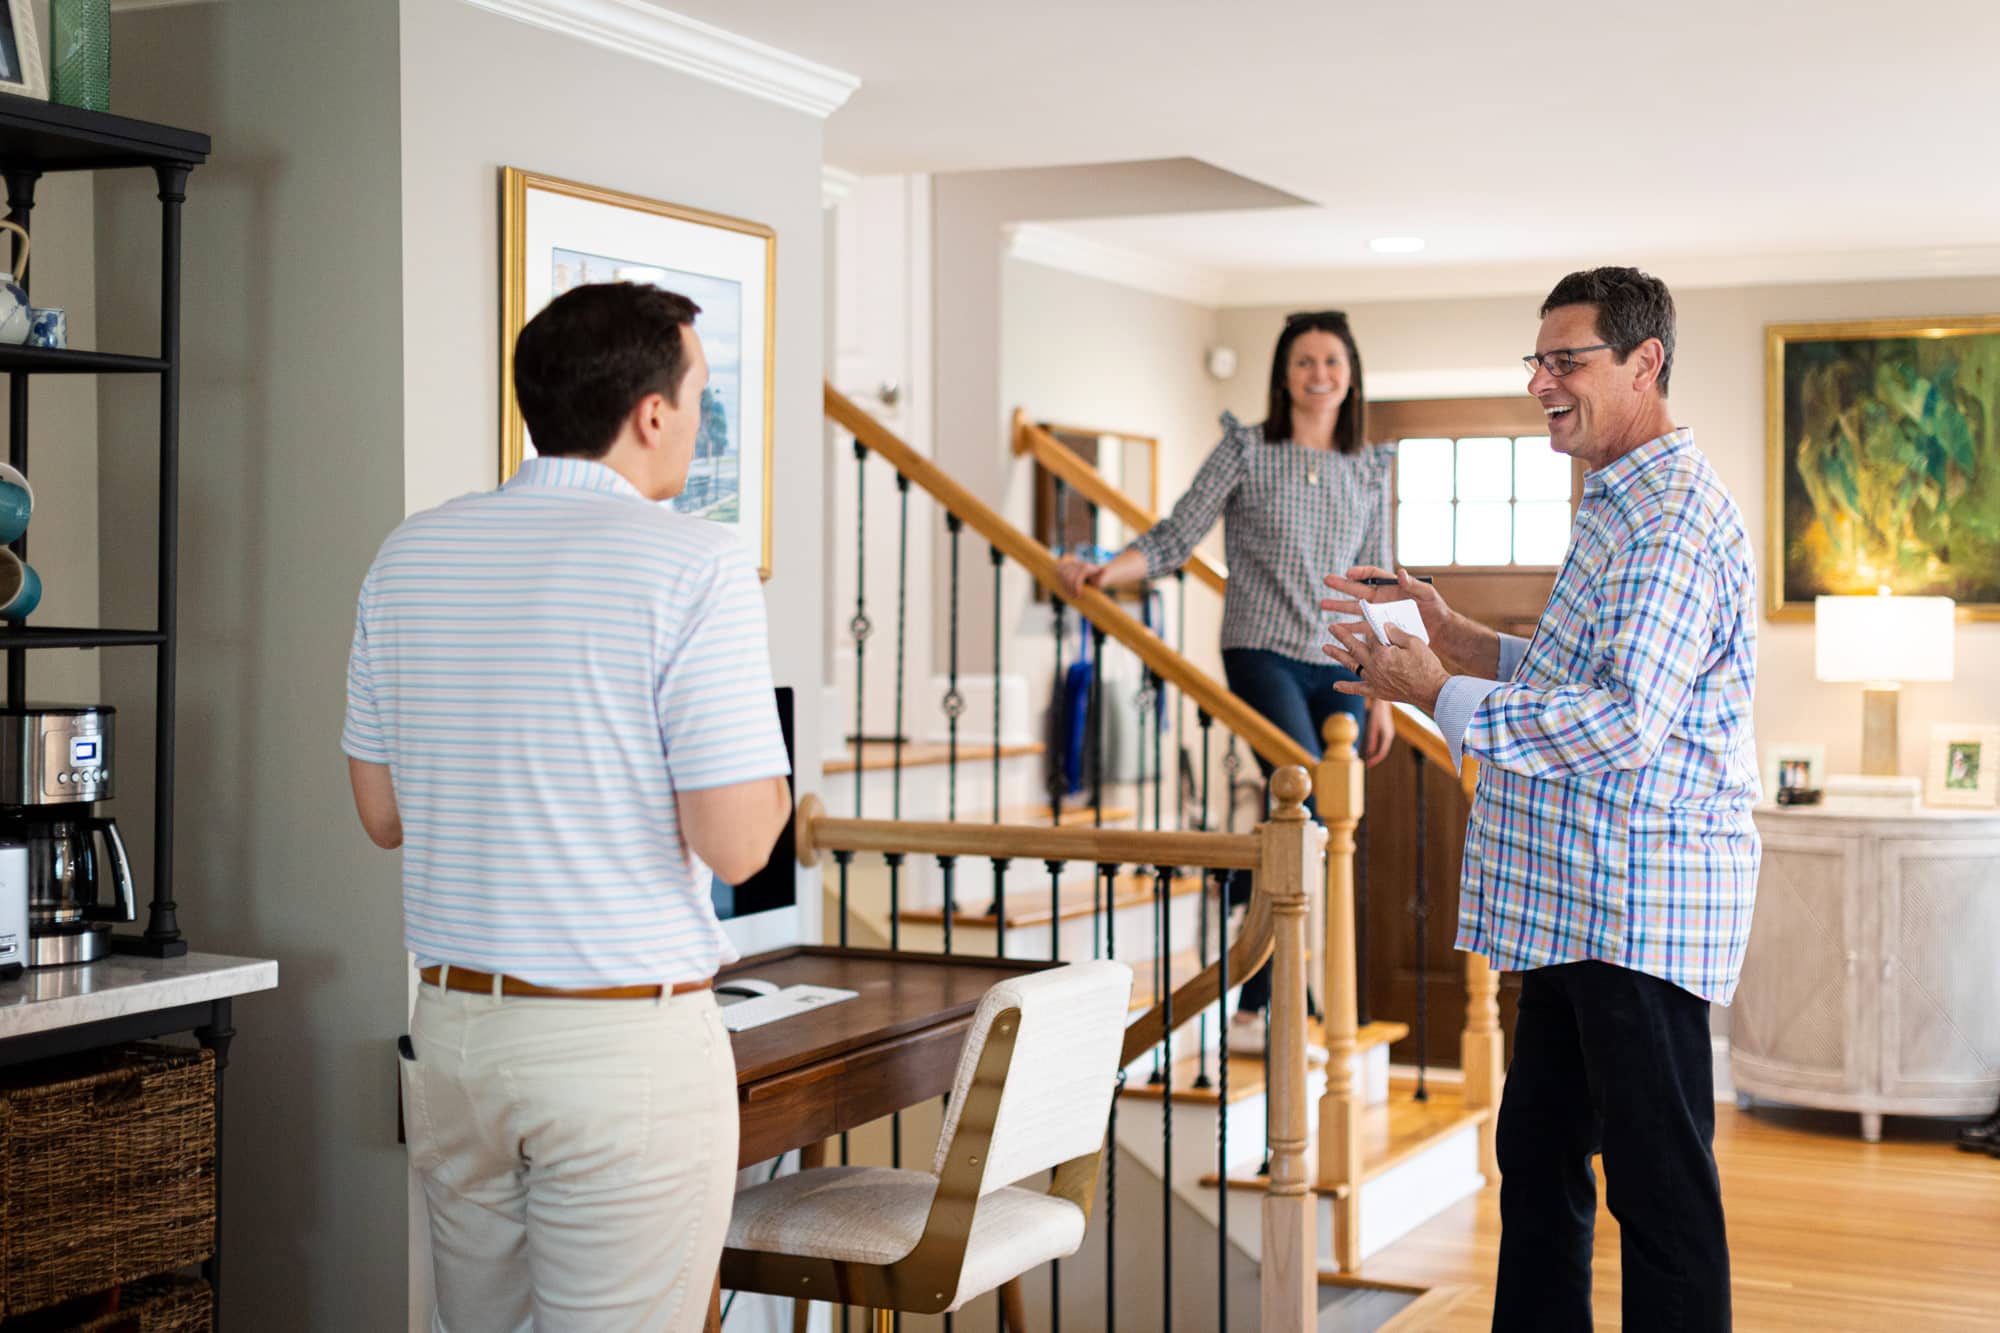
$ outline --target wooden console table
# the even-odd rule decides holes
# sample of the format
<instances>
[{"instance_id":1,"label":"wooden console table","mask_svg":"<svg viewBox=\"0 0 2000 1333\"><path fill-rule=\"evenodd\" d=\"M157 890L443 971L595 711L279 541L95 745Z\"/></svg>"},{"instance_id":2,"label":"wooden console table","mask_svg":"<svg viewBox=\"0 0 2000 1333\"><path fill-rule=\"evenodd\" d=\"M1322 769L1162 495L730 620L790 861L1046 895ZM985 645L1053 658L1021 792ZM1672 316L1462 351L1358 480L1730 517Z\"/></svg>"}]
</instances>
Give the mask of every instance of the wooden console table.
<instances>
[{"instance_id":1,"label":"wooden console table","mask_svg":"<svg viewBox=\"0 0 2000 1333\"><path fill-rule=\"evenodd\" d=\"M1821 807L1761 807L1754 814L1764 845L1753 927L1731 1019L1730 1066L1739 1096L1860 1113L1863 1138L1879 1140L1882 1114L1967 1115L1991 1112L2000 1096L2000 974L1992 955L2000 934L2000 813L1927 809L1903 814L1852 813Z\"/></svg>"},{"instance_id":2,"label":"wooden console table","mask_svg":"<svg viewBox=\"0 0 2000 1333\"><path fill-rule=\"evenodd\" d=\"M745 1166L814 1144L949 1092L964 1038L981 997L993 984L1055 964L980 956L801 946L746 958L719 973L718 984L751 977L782 985L811 984L859 991L858 997L731 1035L738 1073L740 1120L739 1166Z\"/></svg>"}]
</instances>

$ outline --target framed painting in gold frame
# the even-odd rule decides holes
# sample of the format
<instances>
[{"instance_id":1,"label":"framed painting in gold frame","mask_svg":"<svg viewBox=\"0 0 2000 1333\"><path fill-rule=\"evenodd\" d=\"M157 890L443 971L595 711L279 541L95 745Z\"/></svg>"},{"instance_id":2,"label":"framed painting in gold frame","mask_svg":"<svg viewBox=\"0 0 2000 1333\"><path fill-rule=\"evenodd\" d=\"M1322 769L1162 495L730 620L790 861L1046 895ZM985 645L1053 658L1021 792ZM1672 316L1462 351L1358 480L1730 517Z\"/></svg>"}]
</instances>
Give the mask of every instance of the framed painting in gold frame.
<instances>
[{"instance_id":1,"label":"framed painting in gold frame","mask_svg":"<svg viewBox=\"0 0 2000 1333\"><path fill-rule=\"evenodd\" d=\"M1817 594L1869 594L1885 587L1899 595L1950 596L1964 619L2000 619L2000 315L1773 325L1767 327L1767 608L1773 621L1811 621Z\"/></svg>"},{"instance_id":2,"label":"framed painting in gold frame","mask_svg":"<svg viewBox=\"0 0 2000 1333\"><path fill-rule=\"evenodd\" d=\"M703 421L686 490L666 505L733 528L755 556L764 579L771 574L776 239L769 226L509 167L502 172L501 481L511 476L534 450L514 396L512 348L523 324L558 294L588 282L635 281L666 287L690 298L702 309L695 322L711 372L703 400Z\"/></svg>"}]
</instances>

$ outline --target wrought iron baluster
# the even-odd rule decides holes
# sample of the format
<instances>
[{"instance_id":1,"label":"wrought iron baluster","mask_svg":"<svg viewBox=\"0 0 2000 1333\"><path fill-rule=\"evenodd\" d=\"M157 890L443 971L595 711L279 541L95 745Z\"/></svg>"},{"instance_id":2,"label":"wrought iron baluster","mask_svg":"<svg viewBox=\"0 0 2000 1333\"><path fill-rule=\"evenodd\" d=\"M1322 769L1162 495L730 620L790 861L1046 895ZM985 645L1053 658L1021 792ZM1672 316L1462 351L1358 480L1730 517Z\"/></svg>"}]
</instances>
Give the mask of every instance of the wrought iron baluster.
<instances>
[{"instance_id":1,"label":"wrought iron baluster","mask_svg":"<svg viewBox=\"0 0 2000 1333\"><path fill-rule=\"evenodd\" d=\"M1428 891L1426 818L1427 808L1426 784L1427 768L1423 752L1412 748L1415 776L1415 797L1412 804L1416 843L1414 892L1411 908L1415 921L1415 962L1414 973L1416 990L1415 1023L1417 1085L1414 1097L1419 1102L1427 1101L1427 1047L1428 987L1427 930L1429 912Z\"/></svg>"},{"instance_id":2,"label":"wrought iron baluster","mask_svg":"<svg viewBox=\"0 0 2000 1333\"><path fill-rule=\"evenodd\" d=\"M1163 1009L1163 1029L1161 1042L1162 1174L1163 1178L1162 1259L1166 1298L1163 1302L1162 1333L1171 1333L1173 1312L1172 1289L1173 1259L1173 1127L1174 1113L1172 1077L1174 1014L1171 967L1163 964L1162 975L1165 983L1160 999ZM1175 867L1155 866L1155 891L1160 905L1158 946L1163 958L1171 958L1170 894Z\"/></svg>"},{"instance_id":3,"label":"wrought iron baluster","mask_svg":"<svg viewBox=\"0 0 2000 1333\"><path fill-rule=\"evenodd\" d=\"M959 718L964 710L964 701L959 689L960 540L964 523L957 515L947 512L946 523L950 538L949 632L948 661L948 688L943 700L943 709L948 719L948 755L947 759L948 821L957 819L958 739Z\"/></svg>"},{"instance_id":4,"label":"wrought iron baluster","mask_svg":"<svg viewBox=\"0 0 2000 1333\"><path fill-rule=\"evenodd\" d=\"M993 569L993 654L992 701L993 720L992 737L992 799L993 823L1001 823L1002 640L1003 551L997 546L991 546L990 558Z\"/></svg>"},{"instance_id":5,"label":"wrought iron baluster","mask_svg":"<svg viewBox=\"0 0 2000 1333\"><path fill-rule=\"evenodd\" d=\"M1153 724L1154 830L1163 830L1164 748L1163 743L1165 682L1163 677L1149 670L1148 708Z\"/></svg>"},{"instance_id":6,"label":"wrought iron baluster","mask_svg":"<svg viewBox=\"0 0 2000 1333\"><path fill-rule=\"evenodd\" d=\"M1200 831L1208 832L1209 814L1209 781L1210 747L1213 719L1205 709L1198 708L1197 717L1201 738L1200 801ZM1193 1086L1203 1090L1211 1086L1207 1063L1209 1008L1220 1008L1226 1005L1226 987L1219 994L1217 1004L1203 1009L1198 1019L1198 1072ZM1199 914L1198 960L1203 970L1209 966L1210 905L1209 874L1203 870ZM1227 921L1226 897L1219 896L1221 920ZM1227 943L1226 937L1219 948L1226 953ZM1226 886L1219 892L1226 896Z\"/></svg>"},{"instance_id":7,"label":"wrought iron baluster","mask_svg":"<svg viewBox=\"0 0 2000 1333\"><path fill-rule=\"evenodd\" d=\"M1218 1324L1218 1330L1228 1330L1228 1268L1229 1164L1228 1157L1229 1055L1225 1044L1218 1055L1217 1175L1221 1185L1218 1213ZM1225 1004L1230 982L1228 941L1225 932L1218 951L1219 988ZM1224 904L1224 920L1226 924L1226 897L1229 871L1214 871L1218 900Z\"/></svg>"},{"instance_id":8,"label":"wrought iron baluster","mask_svg":"<svg viewBox=\"0 0 2000 1333\"><path fill-rule=\"evenodd\" d=\"M1103 802L1105 730L1106 719L1103 708L1104 663L1106 634L1104 630L1093 623L1091 628L1092 644L1091 702L1087 724L1091 731L1090 744L1093 757L1092 770L1092 800L1094 811L1094 826L1101 827L1103 823Z\"/></svg>"},{"instance_id":9,"label":"wrought iron baluster","mask_svg":"<svg viewBox=\"0 0 2000 1333\"><path fill-rule=\"evenodd\" d=\"M955 875L956 855L939 855L936 859L942 875L943 887L943 951L947 956L953 952L953 927L955 915Z\"/></svg>"},{"instance_id":10,"label":"wrought iron baluster","mask_svg":"<svg viewBox=\"0 0 2000 1333\"><path fill-rule=\"evenodd\" d=\"M1233 834L1236 830L1236 788L1237 778L1242 766L1242 761L1238 751L1238 738L1231 732L1222 764L1225 777L1225 831Z\"/></svg>"},{"instance_id":11,"label":"wrought iron baluster","mask_svg":"<svg viewBox=\"0 0 2000 1333\"><path fill-rule=\"evenodd\" d=\"M839 887L839 907L838 940L841 947L846 947L848 942L848 904L850 867L854 853L850 850L836 849L833 854L838 869ZM850 1147L848 1132L843 1132L840 1136L841 1165L849 1165ZM855 774L858 789L861 773L857 767Z\"/></svg>"},{"instance_id":12,"label":"wrought iron baluster","mask_svg":"<svg viewBox=\"0 0 2000 1333\"><path fill-rule=\"evenodd\" d=\"M1054 640L1054 686L1052 692L1052 706L1056 720L1049 739L1056 743L1050 753L1046 782L1049 798L1052 826L1061 827L1064 798L1067 794L1066 767L1068 747L1068 724L1066 678L1063 661L1067 605L1059 598L1051 594Z\"/></svg>"},{"instance_id":13,"label":"wrought iron baluster","mask_svg":"<svg viewBox=\"0 0 2000 1333\"><path fill-rule=\"evenodd\" d=\"M1007 922L1006 893L1006 876L1011 864L1010 858L996 857L992 859L994 879L994 903L996 938L996 957L1004 957Z\"/></svg>"},{"instance_id":14,"label":"wrought iron baluster","mask_svg":"<svg viewBox=\"0 0 2000 1333\"><path fill-rule=\"evenodd\" d=\"M855 644L854 801L856 818L861 817L865 774L864 760L865 646L873 626L866 613L865 555L866 551L865 503L867 447L858 437L853 445L856 468L856 588L855 611L849 626ZM844 933L846 904L843 898L842 907Z\"/></svg>"},{"instance_id":15,"label":"wrought iron baluster","mask_svg":"<svg viewBox=\"0 0 2000 1333\"><path fill-rule=\"evenodd\" d=\"M1185 710L1185 690L1177 686L1174 692L1174 726L1176 761L1176 827L1185 827L1185 809L1187 793L1182 783L1183 760L1186 753ZM1175 570L1174 576L1177 588L1176 635L1176 651L1186 657L1185 621L1186 603L1186 572L1184 568Z\"/></svg>"},{"instance_id":16,"label":"wrought iron baluster","mask_svg":"<svg viewBox=\"0 0 2000 1333\"><path fill-rule=\"evenodd\" d=\"M1052 962L1060 962L1060 879L1067 862L1060 860L1046 860L1044 864L1049 873L1050 884L1051 937L1049 957Z\"/></svg>"},{"instance_id":17,"label":"wrought iron baluster","mask_svg":"<svg viewBox=\"0 0 2000 1333\"><path fill-rule=\"evenodd\" d=\"M892 738L892 818L901 819L900 803L903 748L905 741L904 711L907 611L907 570L910 479L898 471L895 481L899 492L899 523L896 667L893 734Z\"/></svg>"},{"instance_id":18,"label":"wrought iron baluster","mask_svg":"<svg viewBox=\"0 0 2000 1333\"><path fill-rule=\"evenodd\" d=\"M890 947L893 952L900 949L900 875L906 854L901 852L887 852L884 856L889 878L889 915ZM900 1110L891 1116L892 1166L901 1167L901 1115Z\"/></svg>"}]
</instances>

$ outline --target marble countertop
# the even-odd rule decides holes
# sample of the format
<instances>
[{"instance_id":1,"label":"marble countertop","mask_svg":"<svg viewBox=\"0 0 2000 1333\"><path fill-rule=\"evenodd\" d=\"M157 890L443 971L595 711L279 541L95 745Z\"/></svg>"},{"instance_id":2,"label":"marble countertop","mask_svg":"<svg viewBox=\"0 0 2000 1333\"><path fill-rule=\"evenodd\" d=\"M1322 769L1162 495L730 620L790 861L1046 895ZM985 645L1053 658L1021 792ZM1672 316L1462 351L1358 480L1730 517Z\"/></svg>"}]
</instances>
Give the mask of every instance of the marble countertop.
<instances>
[{"instance_id":1,"label":"marble countertop","mask_svg":"<svg viewBox=\"0 0 2000 1333\"><path fill-rule=\"evenodd\" d=\"M161 959L116 955L87 964L29 970L11 981L0 982L0 1040L275 988L279 982L277 961L191 952L178 958Z\"/></svg>"}]
</instances>

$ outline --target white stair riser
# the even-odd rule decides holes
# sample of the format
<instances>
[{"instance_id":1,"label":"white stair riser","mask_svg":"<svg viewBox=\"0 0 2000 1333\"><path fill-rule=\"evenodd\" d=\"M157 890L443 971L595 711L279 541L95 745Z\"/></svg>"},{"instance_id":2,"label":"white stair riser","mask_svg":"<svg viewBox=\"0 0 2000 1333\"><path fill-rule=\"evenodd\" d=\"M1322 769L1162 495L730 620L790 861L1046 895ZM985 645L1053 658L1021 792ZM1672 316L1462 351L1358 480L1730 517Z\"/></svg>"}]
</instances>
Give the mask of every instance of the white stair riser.
<instances>
[{"instance_id":1,"label":"white stair riser","mask_svg":"<svg viewBox=\"0 0 2000 1333\"><path fill-rule=\"evenodd\" d=\"M1150 993L1145 965L1154 958L1153 904L1144 901L1119 907L1112 915L1116 958L1131 964L1138 973L1135 984L1142 993ZM1061 919L1060 957L1066 960L1087 959L1105 947L1102 916L1097 918L1093 934L1093 917L1085 915ZM1169 945L1174 952L1185 952L1195 944L1200 907L1198 895L1188 894L1169 900ZM1049 958L1050 929L1047 923L1011 926L1006 930L1005 951L1010 957ZM996 928L990 918L971 922L961 919L953 922L953 952L995 953ZM905 921L900 926L901 947L941 952L943 946L942 924ZM981 901L991 892L990 880L978 893ZM1026 902L1036 901L1031 890L1022 895ZM1010 886L1009 902L1018 900Z\"/></svg>"},{"instance_id":2,"label":"white stair riser","mask_svg":"<svg viewBox=\"0 0 2000 1333\"><path fill-rule=\"evenodd\" d=\"M931 821L949 818L952 796L947 767L940 765L906 767L901 774L900 817L907 820ZM1018 754L1001 758L1000 790L1002 808L1014 809L1046 803L1044 757L1039 754ZM993 765L991 758L959 760L955 810L959 818L972 819L982 814L990 818L993 796ZM896 776L891 768L860 770L864 817L888 819L897 808ZM853 817L856 771L823 773L819 791L830 815ZM888 745L864 746L865 758L889 755Z\"/></svg>"}]
</instances>

